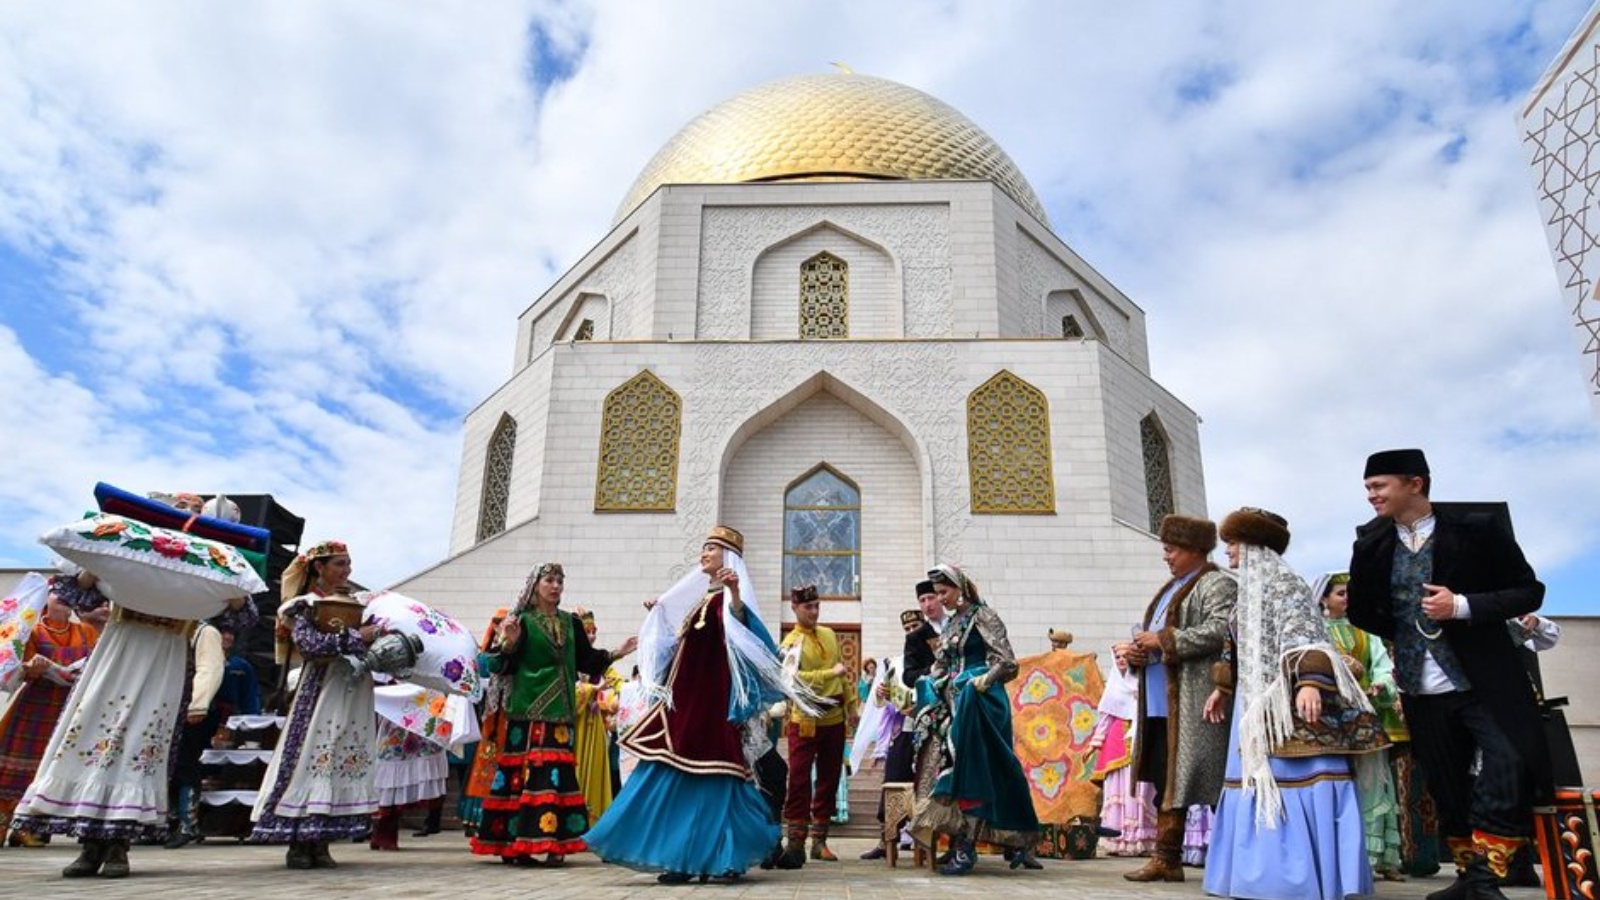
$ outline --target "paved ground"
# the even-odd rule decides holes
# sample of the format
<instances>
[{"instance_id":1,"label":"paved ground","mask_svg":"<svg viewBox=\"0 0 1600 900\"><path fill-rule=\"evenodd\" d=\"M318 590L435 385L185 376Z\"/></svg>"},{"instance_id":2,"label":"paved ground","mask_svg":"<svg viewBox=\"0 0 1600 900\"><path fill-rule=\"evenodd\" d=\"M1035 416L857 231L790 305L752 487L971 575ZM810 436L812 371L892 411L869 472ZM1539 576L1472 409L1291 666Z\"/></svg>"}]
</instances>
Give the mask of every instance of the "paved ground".
<instances>
[{"instance_id":1,"label":"paved ground","mask_svg":"<svg viewBox=\"0 0 1600 900\"><path fill-rule=\"evenodd\" d=\"M929 896L1024 900L1031 898L1202 898L1198 869L1186 884L1134 885L1119 877L1132 867L1129 860L1045 861L1043 872L1009 871L998 858L985 858L971 875L955 879L912 869L904 857L898 869L854 858L869 845L861 840L838 840L835 847L847 860L837 864L811 863L798 872L753 872L737 885L659 886L652 876L602 864L590 855L575 856L560 870L513 868L468 854L459 833L446 833L423 840L403 835L400 853L373 853L363 845L335 846L334 855L343 865L332 871L286 871L283 849L213 841L171 852L159 847L135 847L131 856L133 875L122 881L60 879L59 872L75 855L75 845L57 842L43 849L0 849L0 896L38 898L161 898L165 900L331 900L348 897L418 898L459 897L464 900L580 898L586 900L705 898L712 900L926 900ZM1420 897L1447 884L1443 876L1397 884L1379 884L1376 896L1398 900ZM1541 890L1523 889L1506 892L1514 900L1543 897Z\"/></svg>"}]
</instances>

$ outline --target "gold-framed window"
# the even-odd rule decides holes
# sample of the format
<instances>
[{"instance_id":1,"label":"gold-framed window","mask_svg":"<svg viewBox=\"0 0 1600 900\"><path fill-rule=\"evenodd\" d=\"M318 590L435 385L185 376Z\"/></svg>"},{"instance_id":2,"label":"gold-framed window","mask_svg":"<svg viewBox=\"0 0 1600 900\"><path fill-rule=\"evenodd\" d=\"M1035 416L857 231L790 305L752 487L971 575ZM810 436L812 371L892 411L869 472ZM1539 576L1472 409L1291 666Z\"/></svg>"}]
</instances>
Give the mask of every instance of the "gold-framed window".
<instances>
[{"instance_id":1,"label":"gold-framed window","mask_svg":"<svg viewBox=\"0 0 1600 900\"><path fill-rule=\"evenodd\" d=\"M1048 402L1043 392L1007 370L1002 370L968 395L967 420L971 506L973 514L1050 514L1056 512Z\"/></svg>"},{"instance_id":2,"label":"gold-framed window","mask_svg":"<svg viewBox=\"0 0 1600 900\"><path fill-rule=\"evenodd\" d=\"M849 267L846 261L825 251L812 256L800 265L799 335L800 339L845 339L849 337Z\"/></svg>"},{"instance_id":3,"label":"gold-framed window","mask_svg":"<svg viewBox=\"0 0 1600 900\"><path fill-rule=\"evenodd\" d=\"M596 512L672 512L675 508L683 402L677 393L649 371L644 371L610 392L604 400L595 499Z\"/></svg>"}]
</instances>

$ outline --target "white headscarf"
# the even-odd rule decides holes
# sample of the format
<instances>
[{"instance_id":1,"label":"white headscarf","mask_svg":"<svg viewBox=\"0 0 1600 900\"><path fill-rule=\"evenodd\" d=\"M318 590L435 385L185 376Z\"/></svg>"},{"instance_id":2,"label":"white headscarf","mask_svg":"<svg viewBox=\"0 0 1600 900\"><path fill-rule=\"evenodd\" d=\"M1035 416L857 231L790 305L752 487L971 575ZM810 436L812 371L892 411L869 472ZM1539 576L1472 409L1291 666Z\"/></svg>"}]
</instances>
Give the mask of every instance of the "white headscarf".
<instances>
[{"instance_id":1,"label":"white headscarf","mask_svg":"<svg viewBox=\"0 0 1600 900\"><path fill-rule=\"evenodd\" d=\"M1235 711L1238 724L1242 790L1255 792L1257 827L1276 828L1283 811L1281 795L1271 770L1270 754L1294 732L1292 697L1295 680L1291 674L1307 651L1321 651L1331 662L1338 692L1344 702L1370 712L1371 708L1361 687L1329 640L1316 601L1306 583L1273 549L1251 544L1240 544L1238 603L1235 608L1237 669Z\"/></svg>"},{"instance_id":2,"label":"white headscarf","mask_svg":"<svg viewBox=\"0 0 1600 900\"><path fill-rule=\"evenodd\" d=\"M809 715L817 715L828 702L785 673L782 661L772 648L734 614L731 593L724 586L722 614L733 693L731 708L746 709L760 705L760 698L749 696L749 683L783 693ZM641 626L637 651L641 685L648 698L671 705L672 700L667 681L684 621L711 588L711 576L697 566L661 595ZM753 599L759 596L741 554L724 545L724 564L737 573L740 596L748 615L760 622L760 611Z\"/></svg>"}]
</instances>

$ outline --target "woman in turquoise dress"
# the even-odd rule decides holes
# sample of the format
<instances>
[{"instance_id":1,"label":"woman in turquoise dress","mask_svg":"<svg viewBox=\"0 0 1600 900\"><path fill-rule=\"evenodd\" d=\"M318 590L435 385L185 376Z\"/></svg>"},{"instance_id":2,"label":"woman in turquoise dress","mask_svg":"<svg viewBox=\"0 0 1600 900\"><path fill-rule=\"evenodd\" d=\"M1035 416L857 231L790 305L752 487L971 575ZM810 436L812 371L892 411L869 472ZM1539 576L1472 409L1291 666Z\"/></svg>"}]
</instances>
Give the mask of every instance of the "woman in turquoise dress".
<instances>
[{"instance_id":1,"label":"woman in turquoise dress","mask_svg":"<svg viewBox=\"0 0 1600 900\"><path fill-rule=\"evenodd\" d=\"M981 598L974 582L955 566L943 563L927 574L938 596L952 615L942 634L932 670L917 683L916 753L917 757L916 805L910 829L918 839L931 844L935 834L951 835L951 861L939 870L945 875L965 875L976 865L976 842L1006 846L1012 867L1042 868L1033 858L1039 827L1025 775L1014 753L1010 703L1003 685L1015 677L1018 669L1002 620Z\"/></svg>"},{"instance_id":2,"label":"woman in turquoise dress","mask_svg":"<svg viewBox=\"0 0 1600 900\"><path fill-rule=\"evenodd\" d=\"M1309 586L1281 559L1290 539L1284 519L1261 509L1245 508L1226 516L1219 530L1240 581L1234 627L1232 679L1224 672L1204 711L1209 721L1222 721L1229 686L1233 687L1233 713L1225 778L1204 875L1205 892L1219 896L1265 900L1336 900L1373 891L1351 757L1387 746L1387 740L1358 681L1330 643Z\"/></svg>"},{"instance_id":3,"label":"woman in turquoise dress","mask_svg":"<svg viewBox=\"0 0 1600 900\"><path fill-rule=\"evenodd\" d=\"M639 639L641 685L651 700L647 710L619 743L641 761L613 803L585 836L591 849L606 861L660 873L658 880L668 885L707 879L734 880L763 858L778 838L778 827L769 819L767 804L753 779L751 766L770 746L758 721L764 708L786 697L814 708L815 700L784 676L774 643L754 605L756 596L742 559L743 537L738 531L718 525L702 547L699 568L653 602Z\"/></svg>"}]
</instances>

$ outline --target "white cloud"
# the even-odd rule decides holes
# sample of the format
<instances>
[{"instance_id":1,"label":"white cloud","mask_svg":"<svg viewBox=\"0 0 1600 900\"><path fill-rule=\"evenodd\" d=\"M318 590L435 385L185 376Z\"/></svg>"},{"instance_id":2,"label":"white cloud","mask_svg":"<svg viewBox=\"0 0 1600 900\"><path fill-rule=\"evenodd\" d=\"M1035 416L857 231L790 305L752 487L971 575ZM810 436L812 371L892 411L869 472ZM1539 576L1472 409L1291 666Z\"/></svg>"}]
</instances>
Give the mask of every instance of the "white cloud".
<instances>
[{"instance_id":1,"label":"white cloud","mask_svg":"<svg viewBox=\"0 0 1600 900\"><path fill-rule=\"evenodd\" d=\"M311 521L312 537L340 534L362 549L360 578L392 580L444 554L462 414L510 373L515 314L608 229L615 207L651 154L690 118L745 87L839 62L931 92L966 113L1004 145L1038 189L1061 235L1148 311L1156 377L1201 413L1212 513L1243 502L1280 507L1297 528L1295 559L1310 568L1338 562L1363 507L1356 483L1363 454L1382 445L1423 444L1436 459L1441 495L1508 498L1535 563L1549 567L1600 553L1600 479L1574 477L1600 460L1512 117L1518 99L1584 12L1580 0L1520 5L1358 2L1328 7L1252 2L1147 5L838 2L780 5L704 0L671 4L492 3L398 16L382 4L283 3L200 11L177 4L17 6L0 15L0 241L61 266L61 295L0 314L0 419L17 439L0 497L15 512L0 548L76 509L99 477L139 490L187 486L269 490ZM529 81L533 21L572 76L542 92ZM49 353L40 343L64 332L93 353Z\"/></svg>"}]
</instances>

